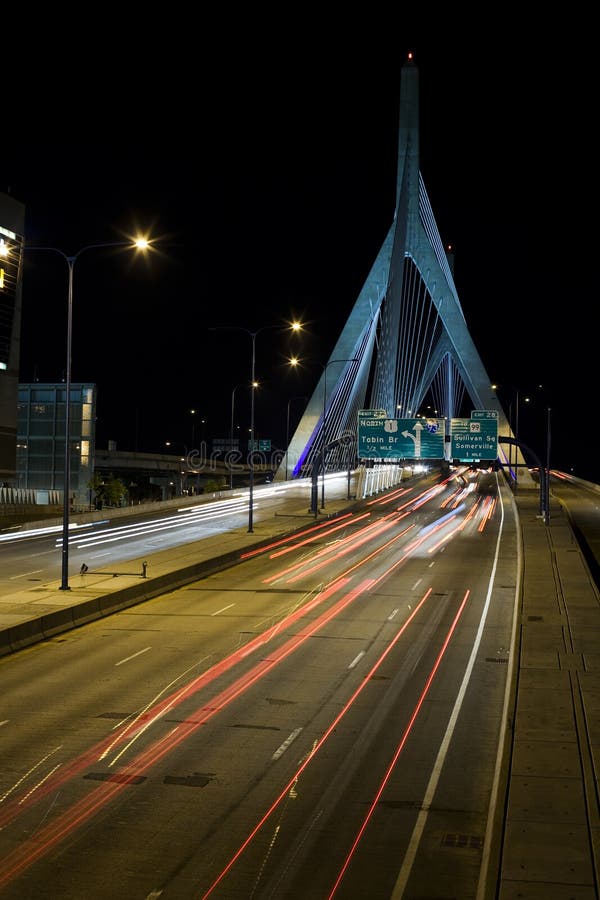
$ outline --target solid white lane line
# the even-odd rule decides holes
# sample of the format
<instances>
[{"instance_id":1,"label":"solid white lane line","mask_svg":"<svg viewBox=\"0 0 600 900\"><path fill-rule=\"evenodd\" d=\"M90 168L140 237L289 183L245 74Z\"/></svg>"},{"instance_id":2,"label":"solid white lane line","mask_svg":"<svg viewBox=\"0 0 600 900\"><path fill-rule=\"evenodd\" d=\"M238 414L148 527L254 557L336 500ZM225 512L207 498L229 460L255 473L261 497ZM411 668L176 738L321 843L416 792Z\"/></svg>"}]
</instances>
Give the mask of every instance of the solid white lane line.
<instances>
[{"instance_id":1,"label":"solid white lane line","mask_svg":"<svg viewBox=\"0 0 600 900\"><path fill-rule=\"evenodd\" d=\"M129 661L146 652L151 649L151 647L147 647L134 654L115 663L115 666L119 666L124 663Z\"/></svg>"},{"instance_id":2,"label":"solid white lane line","mask_svg":"<svg viewBox=\"0 0 600 900\"><path fill-rule=\"evenodd\" d=\"M211 614L211 616L216 616L230 608L231 608L236 604L234 603L230 603L232 604L227 605Z\"/></svg>"},{"instance_id":3,"label":"solid white lane line","mask_svg":"<svg viewBox=\"0 0 600 900\"><path fill-rule=\"evenodd\" d=\"M31 575L37 574L45 570L41 569L38 569L40 570L35 570L10 577L9 580L15 580L19 578L22 578L27 577Z\"/></svg>"},{"instance_id":4,"label":"solid white lane line","mask_svg":"<svg viewBox=\"0 0 600 900\"><path fill-rule=\"evenodd\" d=\"M288 737L280 746L275 752L272 757L272 761L278 759L289 747L302 731L302 727L299 727L292 732Z\"/></svg>"},{"instance_id":5,"label":"solid white lane line","mask_svg":"<svg viewBox=\"0 0 600 900\"><path fill-rule=\"evenodd\" d=\"M361 651L354 659L347 668L351 669L357 665L361 658L365 655L365 651Z\"/></svg>"}]
</instances>

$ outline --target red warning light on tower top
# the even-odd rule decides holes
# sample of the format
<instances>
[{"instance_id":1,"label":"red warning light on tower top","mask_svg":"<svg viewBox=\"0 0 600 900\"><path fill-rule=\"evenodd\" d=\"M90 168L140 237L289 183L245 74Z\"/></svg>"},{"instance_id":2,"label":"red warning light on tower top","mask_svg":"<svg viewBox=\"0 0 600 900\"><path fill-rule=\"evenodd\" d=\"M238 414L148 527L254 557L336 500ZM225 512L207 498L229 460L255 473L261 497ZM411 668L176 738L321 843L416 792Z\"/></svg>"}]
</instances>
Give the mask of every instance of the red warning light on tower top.
<instances>
[{"instance_id":1,"label":"red warning light on tower top","mask_svg":"<svg viewBox=\"0 0 600 900\"><path fill-rule=\"evenodd\" d=\"M408 60L411 61L412 61L413 57L413 55L412 51L409 51L408 54Z\"/></svg>"}]
</instances>

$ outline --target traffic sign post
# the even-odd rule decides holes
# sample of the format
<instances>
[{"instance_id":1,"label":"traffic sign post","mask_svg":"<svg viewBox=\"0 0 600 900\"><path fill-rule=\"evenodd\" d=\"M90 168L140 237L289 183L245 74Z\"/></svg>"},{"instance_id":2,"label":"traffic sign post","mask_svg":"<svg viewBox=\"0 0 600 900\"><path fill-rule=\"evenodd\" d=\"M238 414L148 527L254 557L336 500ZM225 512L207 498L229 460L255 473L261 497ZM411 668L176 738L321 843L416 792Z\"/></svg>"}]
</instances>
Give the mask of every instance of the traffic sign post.
<instances>
[{"instance_id":1,"label":"traffic sign post","mask_svg":"<svg viewBox=\"0 0 600 900\"><path fill-rule=\"evenodd\" d=\"M498 455L498 411L486 410L473 410L470 418L452 418L451 423L451 452L452 458L466 461L473 460L496 460Z\"/></svg>"},{"instance_id":2,"label":"traffic sign post","mask_svg":"<svg viewBox=\"0 0 600 900\"><path fill-rule=\"evenodd\" d=\"M444 419L393 419L360 414L373 411L359 411L358 426L358 457L365 459L444 459Z\"/></svg>"}]
</instances>

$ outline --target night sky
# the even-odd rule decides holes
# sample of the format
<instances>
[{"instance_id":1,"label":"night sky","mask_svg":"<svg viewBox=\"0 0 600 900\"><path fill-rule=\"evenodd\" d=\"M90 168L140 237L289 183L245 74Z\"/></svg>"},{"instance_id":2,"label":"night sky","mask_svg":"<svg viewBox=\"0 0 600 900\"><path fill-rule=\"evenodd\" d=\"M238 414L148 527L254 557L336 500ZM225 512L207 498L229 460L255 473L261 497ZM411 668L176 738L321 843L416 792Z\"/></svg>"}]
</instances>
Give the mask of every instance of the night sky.
<instances>
[{"instance_id":1,"label":"night sky","mask_svg":"<svg viewBox=\"0 0 600 900\"><path fill-rule=\"evenodd\" d=\"M462 27L442 29L433 44L428 28L388 23L382 10L342 28L286 30L278 42L264 38L241 47L220 36L207 59L211 36L205 33L197 57L172 57L158 72L147 66L135 82L133 62L125 91L108 68L84 70L85 103L44 103L36 93L26 97L0 157L0 189L26 204L26 243L56 247L71 255L90 244L118 241L142 229L156 240L155 253L145 259L104 249L87 250L75 263L72 380L98 384L97 445L115 440L119 450L161 451L167 441L182 449L204 438L229 436L232 391L235 387L235 423L244 433L249 423L250 337L242 332L213 332L212 326L227 325L253 330L299 318L307 324L303 337L291 342L271 328L257 337L256 434L283 445L289 404L293 428L351 310L392 221L395 197L400 73L411 50L420 75L421 170L443 242L455 248L455 283L471 336L507 411L519 392L521 436L544 458L550 420L552 465L597 482L594 442L597 285L589 280L594 258L584 209L598 197L591 139L592 61L584 47L587 29L551 22L499 41L503 23L478 41L465 40ZM20 381L61 381L65 371L67 266L56 253L31 250L25 264ZM292 351L303 357L302 371L288 369L284 361Z\"/></svg>"}]
</instances>

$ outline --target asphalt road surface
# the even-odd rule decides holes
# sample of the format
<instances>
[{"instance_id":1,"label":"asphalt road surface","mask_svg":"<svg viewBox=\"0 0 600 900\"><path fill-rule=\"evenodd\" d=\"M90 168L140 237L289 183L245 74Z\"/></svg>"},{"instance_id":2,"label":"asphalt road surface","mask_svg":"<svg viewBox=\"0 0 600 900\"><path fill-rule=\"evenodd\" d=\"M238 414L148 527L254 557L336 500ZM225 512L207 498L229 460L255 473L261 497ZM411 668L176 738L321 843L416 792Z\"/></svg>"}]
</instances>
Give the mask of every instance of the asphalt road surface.
<instances>
[{"instance_id":1,"label":"asphalt road surface","mask_svg":"<svg viewBox=\"0 0 600 900\"><path fill-rule=\"evenodd\" d=\"M438 896L475 897L487 852L489 814L494 792L515 614L518 548L512 495L491 476L467 481L456 475L445 482L434 476L390 491L343 518L254 555L230 569L0 660L3 690L0 711L0 897L62 900L248 898L387 898Z\"/></svg>"}]
</instances>

